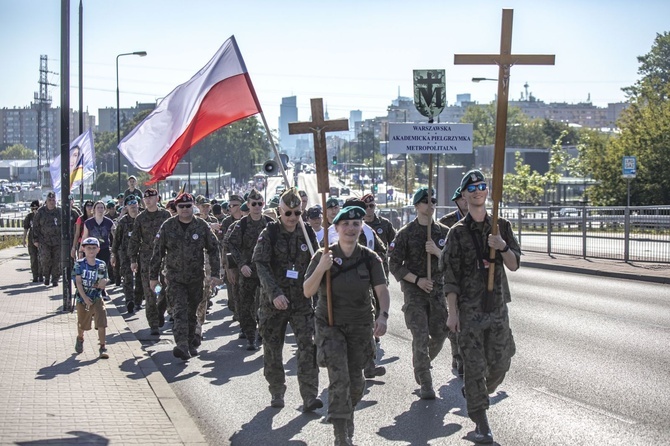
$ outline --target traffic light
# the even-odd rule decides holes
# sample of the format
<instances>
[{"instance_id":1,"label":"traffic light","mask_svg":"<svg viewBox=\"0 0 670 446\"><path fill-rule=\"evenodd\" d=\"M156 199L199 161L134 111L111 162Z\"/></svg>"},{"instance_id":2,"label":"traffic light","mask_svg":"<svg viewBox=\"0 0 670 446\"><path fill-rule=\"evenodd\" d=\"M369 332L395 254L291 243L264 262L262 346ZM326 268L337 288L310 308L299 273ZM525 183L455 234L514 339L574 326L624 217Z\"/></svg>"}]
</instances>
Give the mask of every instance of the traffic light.
<instances>
[{"instance_id":1,"label":"traffic light","mask_svg":"<svg viewBox=\"0 0 670 446\"><path fill-rule=\"evenodd\" d=\"M338 161L337 160L337 156L333 156L332 159L332 165L336 166Z\"/></svg>"},{"instance_id":2,"label":"traffic light","mask_svg":"<svg viewBox=\"0 0 670 446\"><path fill-rule=\"evenodd\" d=\"M377 194L378 190L378 185L376 184L375 183L372 187L372 192L375 194Z\"/></svg>"}]
</instances>

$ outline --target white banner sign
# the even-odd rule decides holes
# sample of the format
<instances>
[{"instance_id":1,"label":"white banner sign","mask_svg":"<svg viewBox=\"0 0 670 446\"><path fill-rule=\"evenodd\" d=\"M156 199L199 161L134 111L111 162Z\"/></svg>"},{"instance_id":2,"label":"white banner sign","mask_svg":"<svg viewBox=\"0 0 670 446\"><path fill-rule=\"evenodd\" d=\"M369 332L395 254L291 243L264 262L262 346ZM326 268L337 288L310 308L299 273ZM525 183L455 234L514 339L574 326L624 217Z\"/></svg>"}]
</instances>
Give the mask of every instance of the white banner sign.
<instances>
[{"instance_id":1,"label":"white banner sign","mask_svg":"<svg viewBox=\"0 0 670 446\"><path fill-rule=\"evenodd\" d=\"M456 124L435 124L389 123L388 153L394 154L409 153L432 153L436 154L445 153L450 154L473 153L473 127L472 123Z\"/></svg>"}]
</instances>

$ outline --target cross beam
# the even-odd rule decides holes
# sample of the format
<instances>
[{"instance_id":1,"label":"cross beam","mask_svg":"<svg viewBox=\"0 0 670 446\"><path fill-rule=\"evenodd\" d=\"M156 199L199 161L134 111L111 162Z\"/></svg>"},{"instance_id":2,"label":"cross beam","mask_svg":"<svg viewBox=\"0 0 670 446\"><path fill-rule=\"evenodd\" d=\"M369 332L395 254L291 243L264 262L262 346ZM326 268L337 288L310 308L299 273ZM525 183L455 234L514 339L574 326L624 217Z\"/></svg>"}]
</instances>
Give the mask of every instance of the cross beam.
<instances>
[{"instance_id":1,"label":"cross beam","mask_svg":"<svg viewBox=\"0 0 670 446\"><path fill-rule=\"evenodd\" d=\"M454 56L454 64L485 65L498 65L499 69L498 80L498 90L494 150L494 159L492 183L492 194L493 206L492 217L493 221L492 230L493 235L498 233L498 207L502 197L504 166L509 84L510 71L511 65L555 65L555 55L515 55L511 53L513 14L513 9L503 9L501 32L500 54L494 54L473 55L467 54ZM494 269L495 263L491 262L489 270L489 277L488 288L489 292L493 292ZM495 258L495 250L491 249L490 258Z\"/></svg>"},{"instance_id":2,"label":"cross beam","mask_svg":"<svg viewBox=\"0 0 670 446\"><path fill-rule=\"evenodd\" d=\"M334 120L324 120L323 101L321 98L311 98L311 109L312 121L308 122L297 122L288 124L289 134L312 134L314 142L315 162L317 177L317 185L319 193L329 193L329 182L328 165L326 143L326 132L345 131L349 129L348 124L348 120L344 119Z\"/></svg>"}]
</instances>

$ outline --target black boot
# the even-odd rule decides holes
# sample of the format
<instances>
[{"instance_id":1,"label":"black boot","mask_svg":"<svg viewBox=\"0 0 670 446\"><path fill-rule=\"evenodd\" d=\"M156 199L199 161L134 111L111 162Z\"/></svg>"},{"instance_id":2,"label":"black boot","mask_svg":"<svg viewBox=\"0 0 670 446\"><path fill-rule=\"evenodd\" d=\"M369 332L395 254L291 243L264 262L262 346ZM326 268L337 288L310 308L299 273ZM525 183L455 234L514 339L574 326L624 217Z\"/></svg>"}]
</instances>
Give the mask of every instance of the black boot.
<instances>
[{"instance_id":1,"label":"black boot","mask_svg":"<svg viewBox=\"0 0 670 446\"><path fill-rule=\"evenodd\" d=\"M487 417L486 410L482 409L468 414L470 418L476 425L474 440L476 443L485 444L493 444L493 435L490 429Z\"/></svg>"},{"instance_id":2,"label":"black boot","mask_svg":"<svg viewBox=\"0 0 670 446\"><path fill-rule=\"evenodd\" d=\"M334 428L335 441L334 442L335 446L353 446L349 439L347 435L347 419L332 419L332 423Z\"/></svg>"},{"instance_id":3,"label":"black boot","mask_svg":"<svg viewBox=\"0 0 670 446\"><path fill-rule=\"evenodd\" d=\"M355 428L354 423L354 413L352 413L351 418L352 419L347 420L347 434L348 438L352 445L353 445L353 437Z\"/></svg>"}]
</instances>

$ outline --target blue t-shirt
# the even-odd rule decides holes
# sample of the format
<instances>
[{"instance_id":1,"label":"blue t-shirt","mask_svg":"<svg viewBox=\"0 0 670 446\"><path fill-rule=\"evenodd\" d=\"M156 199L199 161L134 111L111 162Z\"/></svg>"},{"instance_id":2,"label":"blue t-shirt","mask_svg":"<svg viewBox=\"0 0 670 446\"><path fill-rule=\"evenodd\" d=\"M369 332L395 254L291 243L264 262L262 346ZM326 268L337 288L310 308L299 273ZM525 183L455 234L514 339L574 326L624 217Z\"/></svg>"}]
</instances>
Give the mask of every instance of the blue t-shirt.
<instances>
[{"instance_id":1,"label":"blue t-shirt","mask_svg":"<svg viewBox=\"0 0 670 446\"><path fill-rule=\"evenodd\" d=\"M93 286L100 280L108 278L107 266L105 262L95 258L95 265L89 265L86 258L75 261L72 273L72 277L75 281L76 285L76 276L82 276L82 285L87 296L94 301L101 297L102 290ZM77 302L84 303L83 299L79 294L78 288L75 293Z\"/></svg>"}]
</instances>

